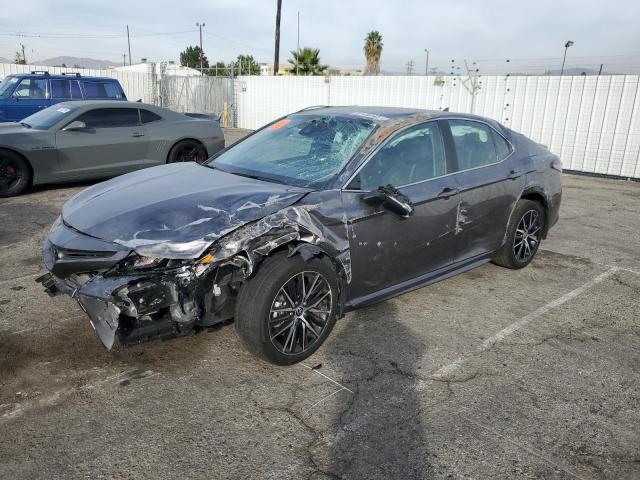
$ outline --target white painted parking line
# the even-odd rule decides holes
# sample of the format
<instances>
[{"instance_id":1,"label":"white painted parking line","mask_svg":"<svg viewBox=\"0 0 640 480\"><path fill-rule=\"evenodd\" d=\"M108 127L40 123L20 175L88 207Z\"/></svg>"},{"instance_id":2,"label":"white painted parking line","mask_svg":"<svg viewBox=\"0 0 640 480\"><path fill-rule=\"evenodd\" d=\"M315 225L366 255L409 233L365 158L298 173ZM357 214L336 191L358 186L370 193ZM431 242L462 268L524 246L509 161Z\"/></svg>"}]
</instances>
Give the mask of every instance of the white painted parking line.
<instances>
[{"instance_id":1,"label":"white painted parking line","mask_svg":"<svg viewBox=\"0 0 640 480\"><path fill-rule=\"evenodd\" d=\"M467 356L462 356L453 362L442 367L433 374L432 378L440 380L444 379L463 365L469 357L487 351L497 343L503 340L507 337L530 323L537 318L575 298L599 283L610 277L621 269L618 267L613 267L605 272L595 277L588 282L526 315L494 335L488 338L471 354Z\"/></svg>"},{"instance_id":2,"label":"white painted parking line","mask_svg":"<svg viewBox=\"0 0 640 480\"><path fill-rule=\"evenodd\" d=\"M23 404L19 403L15 403L13 409L4 413L0 417L0 421L6 421L21 415L26 411L40 407L56 405L60 399L79 391L87 391L103 385L115 385L128 380L140 378L148 378L155 375L151 370L146 370L142 372L137 368L131 368L121 372L93 382L78 387L59 390L50 395L38 399L32 402ZM6 407L7 405L1 405Z\"/></svg>"},{"instance_id":3,"label":"white painted parking line","mask_svg":"<svg viewBox=\"0 0 640 480\"><path fill-rule=\"evenodd\" d=\"M55 324L48 324L47 326L54 326L58 324L67 322L72 320L76 320L80 318L85 317L85 313L80 313L75 315L55 321ZM39 326L35 327L9 332L8 335L17 335L36 331L41 330L46 326Z\"/></svg>"},{"instance_id":4,"label":"white painted parking line","mask_svg":"<svg viewBox=\"0 0 640 480\"><path fill-rule=\"evenodd\" d=\"M36 273L22 276L4 280L0 280L0 285L2 285L14 282L25 279L39 276L44 274L44 272L38 272Z\"/></svg>"},{"instance_id":5,"label":"white painted parking line","mask_svg":"<svg viewBox=\"0 0 640 480\"><path fill-rule=\"evenodd\" d=\"M532 455L564 472L565 473L574 478L582 479L584 477L581 477L574 472L567 466L537 450L529 446L516 441L510 437L490 427L476 421L468 416L462 414L461 416L468 422L491 433L493 437L498 437L527 452ZM459 414L462 412L458 411L455 413Z\"/></svg>"}]
</instances>

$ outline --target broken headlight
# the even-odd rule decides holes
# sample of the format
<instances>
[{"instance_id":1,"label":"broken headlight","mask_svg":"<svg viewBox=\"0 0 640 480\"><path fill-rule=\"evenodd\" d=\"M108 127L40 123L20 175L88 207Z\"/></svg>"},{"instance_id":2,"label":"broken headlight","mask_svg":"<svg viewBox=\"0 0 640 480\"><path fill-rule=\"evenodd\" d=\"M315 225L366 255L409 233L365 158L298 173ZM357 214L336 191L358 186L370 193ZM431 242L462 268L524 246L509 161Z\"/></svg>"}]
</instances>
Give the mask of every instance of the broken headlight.
<instances>
[{"instance_id":1,"label":"broken headlight","mask_svg":"<svg viewBox=\"0 0 640 480\"><path fill-rule=\"evenodd\" d=\"M169 241L156 243L152 243L145 245L131 245L137 254L144 257L168 259L198 259L210 245L212 241L202 240L196 240L188 242L173 242Z\"/></svg>"}]
</instances>

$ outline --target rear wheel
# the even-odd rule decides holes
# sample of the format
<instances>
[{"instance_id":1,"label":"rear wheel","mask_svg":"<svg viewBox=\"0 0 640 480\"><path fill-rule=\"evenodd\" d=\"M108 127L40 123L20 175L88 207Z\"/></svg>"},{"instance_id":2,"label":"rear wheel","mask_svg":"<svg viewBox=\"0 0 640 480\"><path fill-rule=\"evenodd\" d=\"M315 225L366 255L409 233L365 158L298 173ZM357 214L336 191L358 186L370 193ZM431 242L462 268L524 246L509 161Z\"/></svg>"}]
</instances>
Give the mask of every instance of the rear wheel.
<instances>
[{"instance_id":1,"label":"rear wheel","mask_svg":"<svg viewBox=\"0 0 640 480\"><path fill-rule=\"evenodd\" d=\"M316 257L306 261L299 256L287 257L286 252L281 252L265 260L256 276L246 282L237 300L235 319L236 330L245 348L262 359L278 365L289 365L305 359L318 349L327 337L335 324L338 298L337 278L333 265L326 257Z\"/></svg>"},{"instance_id":2,"label":"rear wheel","mask_svg":"<svg viewBox=\"0 0 640 480\"><path fill-rule=\"evenodd\" d=\"M168 157L167 163L184 162L193 161L197 163L203 163L207 158L207 152L202 144L194 140L183 140L174 145L171 150Z\"/></svg>"},{"instance_id":3,"label":"rear wheel","mask_svg":"<svg viewBox=\"0 0 640 480\"><path fill-rule=\"evenodd\" d=\"M533 259L539 247L545 220L544 209L539 203L529 200L519 200L512 214L507 230L507 237L505 243L492 260L495 264L513 269L518 269L527 266Z\"/></svg>"},{"instance_id":4,"label":"rear wheel","mask_svg":"<svg viewBox=\"0 0 640 480\"><path fill-rule=\"evenodd\" d=\"M0 150L0 197L8 197L20 194L30 183L31 179L30 169L26 161L20 156L13 152Z\"/></svg>"}]
</instances>

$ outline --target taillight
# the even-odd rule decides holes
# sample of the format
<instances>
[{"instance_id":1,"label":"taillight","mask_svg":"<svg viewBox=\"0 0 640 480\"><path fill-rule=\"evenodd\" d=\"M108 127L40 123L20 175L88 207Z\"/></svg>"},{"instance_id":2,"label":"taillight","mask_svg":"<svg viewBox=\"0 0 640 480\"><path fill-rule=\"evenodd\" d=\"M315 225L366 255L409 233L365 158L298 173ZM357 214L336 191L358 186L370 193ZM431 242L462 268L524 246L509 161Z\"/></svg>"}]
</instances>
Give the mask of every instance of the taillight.
<instances>
[{"instance_id":1,"label":"taillight","mask_svg":"<svg viewBox=\"0 0 640 480\"><path fill-rule=\"evenodd\" d=\"M552 168L560 172L562 172L562 163L560 159L556 157L552 160L550 165L551 167Z\"/></svg>"}]
</instances>

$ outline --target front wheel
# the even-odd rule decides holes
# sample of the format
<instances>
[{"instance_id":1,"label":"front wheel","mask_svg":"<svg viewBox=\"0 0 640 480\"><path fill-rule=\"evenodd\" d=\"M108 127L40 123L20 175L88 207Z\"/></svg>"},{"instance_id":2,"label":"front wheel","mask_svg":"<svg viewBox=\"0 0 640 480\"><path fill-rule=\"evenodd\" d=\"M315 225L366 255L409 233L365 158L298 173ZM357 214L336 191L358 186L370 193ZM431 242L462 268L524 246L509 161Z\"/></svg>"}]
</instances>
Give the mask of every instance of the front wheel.
<instances>
[{"instance_id":1,"label":"front wheel","mask_svg":"<svg viewBox=\"0 0 640 480\"><path fill-rule=\"evenodd\" d=\"M29 167L24 159L16 153L9 151L0 150L0 198L14 196L20 193L30 184L31 176Z\"/></svg>"},{"instance_id":2,"label":"front wheel","mask_svg":"<svg viewBox=\"0 0 640 480\"><path fill-rule=\"evenodd\" d=\"M495 264L513 269L518 269L527 266L533 259L538 250L542 236L545 219L544 208L537 202L523 199L518 201L512 214L507 229L506 241L497 254L492 260Z\"/></svg>"},{"instance_id":3,"label":"front wheel","mask_svg":"<svg viewBox=\"0 0 640 480\"><path fill-rule=\"evenodd\" d=\"M301 256L287 257L286 252L281 252L265 260L255 277L246 282L238 296L235 317L235 328L245 348L262 359L278 365L288 365L304 360L317 350L327 337L335 324L338 301L338 289L336 273L331 261L325 257L316 257L306 261Z\"/></svg>"}]
</instances>

